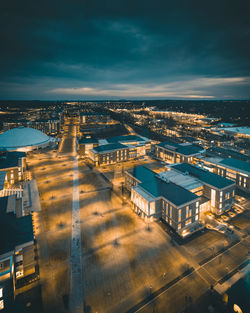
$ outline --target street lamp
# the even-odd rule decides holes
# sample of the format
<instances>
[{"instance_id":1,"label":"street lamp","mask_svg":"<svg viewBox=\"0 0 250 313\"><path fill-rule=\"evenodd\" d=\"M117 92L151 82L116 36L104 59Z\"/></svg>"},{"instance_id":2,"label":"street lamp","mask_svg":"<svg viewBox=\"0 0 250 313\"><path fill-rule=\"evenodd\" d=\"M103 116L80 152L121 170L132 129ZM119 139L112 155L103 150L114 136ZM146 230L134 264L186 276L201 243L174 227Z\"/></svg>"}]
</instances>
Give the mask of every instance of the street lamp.
<instances>
[{"instance_id":1,"label":"street lamp","mask_svg":"<svg viewBox=\"0 0 250 313\"><path fill-rule=\"evenodd\" d=\"M239 313L243 313L240 307L236 304L234 304L233 308L235 312Z\"/></svg>"}]
</instances>

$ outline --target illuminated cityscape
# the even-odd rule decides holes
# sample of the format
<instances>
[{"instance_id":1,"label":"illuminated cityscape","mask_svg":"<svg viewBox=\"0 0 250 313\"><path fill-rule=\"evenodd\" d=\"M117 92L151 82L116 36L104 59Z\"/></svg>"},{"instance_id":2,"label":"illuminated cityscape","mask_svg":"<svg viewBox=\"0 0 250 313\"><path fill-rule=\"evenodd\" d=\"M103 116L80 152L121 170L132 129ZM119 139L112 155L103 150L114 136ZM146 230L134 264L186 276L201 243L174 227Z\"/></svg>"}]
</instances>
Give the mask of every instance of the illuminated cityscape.
<instances>
[{"instance_id":1,"label":"illuminated cityscape","mask_svg":"<svg viewBox=\"0 0 250 313\"><path fill-rule=\"evenodd\" d=\"M249 3L243 1L242 5L227 1L204 3L180 1L181 6L169 1L146 1L142 4L137 1L78 1L38 2L15 1L1 5L0 98L0 313L229 313L250 311L249 293L250 287L249 269L250 199L250 43Z\"/></svg>"}]
</instances>

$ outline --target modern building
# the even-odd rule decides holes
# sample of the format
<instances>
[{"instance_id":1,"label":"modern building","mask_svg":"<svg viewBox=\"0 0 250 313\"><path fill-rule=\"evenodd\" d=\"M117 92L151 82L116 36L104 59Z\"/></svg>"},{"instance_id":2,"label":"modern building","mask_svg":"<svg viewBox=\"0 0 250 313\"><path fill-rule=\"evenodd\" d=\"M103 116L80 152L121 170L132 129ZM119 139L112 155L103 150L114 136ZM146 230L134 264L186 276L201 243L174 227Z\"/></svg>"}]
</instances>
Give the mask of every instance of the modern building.
<instances>
[{"instance_id":1,"label":"modern building","mask_svg":"<svg viewBox=\"0 0 250 313\"><path fill-rule=\"evenodd\" d=\"M125 135L123 136L118 136L112 137L108 139L107 140L108 143L118 143L123 144L128 146L129 148L130 159L136 158L141 156L145 156L147 153L151 151L151 142L148 138L136 135Z\"/></svg>"},{"instance_id":2,"label":"modern building","mask_svg":"<svg viewBox=\"0 0 250 313\"><path fill-rule=\"evenodd\" d=\"M60 133L61 131L61 124L60 119L40 119L28 123L27 126L37 129L48 135L56 135Z\"/></svg>"},{"instance_id":3,"label":"modern building","mask_svg":"<svg viewBox=\"0 0 250 313\"><path fill-rule=\"evenodd\" d=\"M233 180L239 188L247 192L250 192L250 163L248 162L232 158L227 158L223 159L218 157L210 157L205 158L201 158L197 159L197 165L206 169L223 177Z\"/></svg>"},{"instance_id":4,"label":"modern building","mask_svg":"<svg viewBox=\"0 0 250 313\"><path fill-rule=\"evenodd\" d=\"M5 131L8 130L15 128L22 127L26 127L33 128L39 130L48 135L56 135L60 133L61 129L61 122L59 118L47 118L49 119L45 119L27 120L28 119L15 121L5 122L3 124L3 128Z\"/></svg>"},{"instance_id":5,"label":"modern building","mask_svg":"<svg viewBox=\"0 0 250 313\"><path fill-rule=\"evenodd\" d=\"M181 144L169 142L163 142L155 145L155 157L170 164L186 162L191 163L193 162L193 158L196 157L203 155L205 152L204 148L201 147L196 145L192 145L191 143L181 143Z\"/></svg>"},{"instance_id":6,"label":"modern building","mask_svg":"<svg viewBox=\"0 0 250 313\"><path fill-rule=\"evenodd\" d=\"M0 152L0 173L4 172L5 174L5 184L4 182L5 187L8 187L17 183L23 180L24 178L25 173L26 169L26 152L12 151L5 152L7 151L4 152Z\"/></svg>"},{"instance_id":7,"label":"modern building","mask_svg":"<svg viewBox=\"0 0 250 313\"><path fill-rule=\"evenodd\" d=\"M227 128L222 128L219 130L226 134L233 137L247 138L250 139L250 127L225 127Z\"/></svg>"},{"instance_id":8,"label":"modern building","mask_svg":"<svg viewBox=\"0 0 250 313\"><path fill-rule=\"evenodd\" d=\"M25 127L20 127L12 129L0 134L0 150L15 151L29 151L54 145L55 143L55 139L46 135L42 132L33 128Z\"/></svg>"},{"instance_id":9,"label":"modern building","mask_svg":"<svg viewBox=\"0 0 250 313\"><path fill-rule=\"evenodd\" d=\"M15 212L9 212L8 201L8 197L0 197L0 236L1 240L0 249L0 310L5 310L10 312L14 301L17 287L22 283L22 279L35 273L34 237L33 230L32 219L32 215L23 216L19 218L16 217Z\"/></svg>"},{"instance_id":10,"label":"modern building","mask_svg":"<svg viewBox=\"0 0 250 313\"><path fill-rule=\"evenodd\" d=\"M231 208L234 202L235 192L235 182L231 180L227 179L209 171L193 165L186 163L178 164L169 165L168 168L177 172L181 173L185 175L189 175L195 178L202 183L203 186L200 191L201 191L200 195L209 200L209 206L211 211L216 214L221 214Z\"/></svg>"},{"instance_id":11,"label":"modern building","mask_svg":"<svg viewBox=\"0 0 250 313\"><path fill-rule=\"evenodd\" d=\"M83 156L84 155L89 155L89 150L90 150L99 146L98 140L94 138L80 138L78 142L78 153Z\"/></svg>"},{"instance_id":12,"label":"modern building","mask_svg":"<svg viewBox=\"0 0 250 313\"><path fill-rule=\"evenodd\" d=\"M200 197L179 185L167 180L163 180L160 176L144 166L138 166L132 170L125 172L125 185L131 192L131 199L133 207L137 214L149 221L159 218L163 219L167 223L181 236L184 237L192 233L200 228L199 219L199 206Z\"/></svg>"},{"instance_id":13,"label":"modern building","mask_svg":"<svg viewBox=\"0 0 250 313\"><path fill-rule=\"evenodd\" d=\"M110 120L110 115L106 113L102 112L98 113L99 112L85 112L80 114L80 123L83 124L100 123L108 123Z\"/></svg>"},{"instance_id":14,"label":"modern building","mask_svg":"<svg viewBox=\"0 0 250 313\"><path fill-rule=\"evenodd\" d=\"M94 163L97 166L112 164L129 160L129 147L125 145L118 143L111 143L109 144L104 144L89 150L89 157Z\"/></svg>"}]
</instances>

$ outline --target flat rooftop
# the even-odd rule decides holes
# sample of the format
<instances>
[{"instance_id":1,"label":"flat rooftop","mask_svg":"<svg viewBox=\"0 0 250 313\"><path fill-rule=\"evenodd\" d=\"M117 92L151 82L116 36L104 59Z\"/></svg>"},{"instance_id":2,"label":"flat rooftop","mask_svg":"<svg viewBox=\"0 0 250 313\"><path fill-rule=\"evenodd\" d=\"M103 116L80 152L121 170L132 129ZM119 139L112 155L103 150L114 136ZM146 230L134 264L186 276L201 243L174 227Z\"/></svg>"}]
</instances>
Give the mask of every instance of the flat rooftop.
<instances>
[{"instance_id":1,"label":"flat rooftop","mask_svg":"<svg viewBox=\"0 0 250 313\"><path fill-rule=\"evenodd\" d=\"M169 167L183 173L188 174L197 178L201 181L214 187L220 189L224 188L231 185L235 184L235 182L228 179L222 177L218 175L205 170L187 163L179 163L177 164L169 165Z\"/></svg>"},{"instance_id":2,"label":"flat rooftop","mask_svg":"<svg viewBox=\"0 0 250 313\"><path fill-rule=\"evenodd\" d=\"M1 155L0 153L0 169L4 169L8 168L17 167L18 165L18 160L23 157L26 157L26 153L24 152L18 152L14 151L12 152L8 152Z\"/></svg>"},{"instance_id":3,"label":"flat rooftop","mask_svg":"<svg viewBox=\"0 0 250 313\"><path fill-rule=\"evenodd\" d=\"M154 196L156 198L160 197L164 197L164 198L172 203L177 206L186 205L184 204L199 199L199 196L196 195L180 186L177 185L171 182L168 183L155 176L153 180L142 183L138 185L140 187L150 194Z\"/></svg>"},{"instance_id":4,"label":"flat rooftop","mask_svg":"<svg viewBox=\"0 0 250 313\"><path fill-rule=\"evenodd\" d=\"M247 162L232 158L227 158L220 161L219 164L235 169L246 172L249 174L250 174L250 163L248 162Z\"/></svg>"},{"instance_id":5,"label":"flat rooftop","mask_svg":"<svg viewBox=\"0 0 250 313\"><path fill-rule=\"evenodd\" d=\"M115 150L125 149L128 148L127 146L119 143L109 143L111 144L106 144L96 147L92 149L93 151L99 153L103 153Z\"/></svg>"},{"instance_id":6,"label":"flat rooftop","mask_svg":"<svg viewBox=\"0 0 250 313\"><path fill-rule=\"evenodd\" d=\"M93 143L98 143L98 140L95 138L82 138L79 140L79 144L93 144L91 143L95 144Z\"/></svg>"},{"instance_id":7,"label":"flat rooftop","mask_svg":"<svg viewBox=\"0 0 250 313\"><path fill-rule=\"evenodd\" d=\"M106 140L110 143L123 142L142 142L149 141L149 139L147 138L135 135L127 135L123 136L118 136L112 137Z\"/></svg>"},{"instance_id":8,"label":"flat rooftop","mask_svg":"<svg viewBox=\"0 0 250 313\"><path fill-rule=\"evenodd\" d=\"M168 171L164 172L160 172L158 175L159 178L166 181L170 181L190 191L197 188L201 187L204 185L200 182L201 181L190 175L186 175L177 171L173 169L173 170Z\"/></svg>"},{"instance_id":9,"label":"flat rooftop","mask_svg":"<svg viewBox=\"0 0 250 313\"><path fill-rule=\"evenodd\" d=\"M203 148L195 145L189 144L191 143L186 144L182 144L167 142L162 142L162 143L155 145L160 147L171 151L180 153L180 154L188 156L189 155L193 155L199 153L200 153L205 149Z\"/></svg>"},{"instance_id":10,"label":"flat rooftop","mask_svg":"<svg viewBox=\"0 0 250 313\"><path fill-rule=\"evenodd\" d=\"M140 165L141 166L137 166L132 169L128 170L127 172L136 179L141 182L144 182L152 180L155 177L156 173L144 166Z\"/></svg>"},{"instance_id":11,"label":"flat rooftop","mask_svg":"<svg viewBox=\"0 0 250 313\"><path fill-rule=\"evenodd\" d=\"M0 249L0 255L8 252L13 250L16 246L30 242L34 240L33 228L32 221L32 216L30 215L25 216L18 218L16 218L15 214L5 212L7 211L8 197L0 197L0 236L1 240Z\"/></svg>"}]
</instances>

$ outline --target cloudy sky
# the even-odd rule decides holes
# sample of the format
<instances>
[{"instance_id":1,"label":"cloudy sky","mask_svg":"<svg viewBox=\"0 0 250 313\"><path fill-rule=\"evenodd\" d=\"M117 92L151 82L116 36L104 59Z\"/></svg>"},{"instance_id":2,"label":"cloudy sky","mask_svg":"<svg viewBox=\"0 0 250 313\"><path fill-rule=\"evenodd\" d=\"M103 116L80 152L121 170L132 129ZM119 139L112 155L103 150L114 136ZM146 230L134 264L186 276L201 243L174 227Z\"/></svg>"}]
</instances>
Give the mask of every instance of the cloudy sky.
<instances>
[{"instance_id":1,"label":"cloudy sky","mask_svg":"<svg viewBox=\"0 0 250 313\"><path fill-rule=\"evenodd\" d=\"M213 1L191 0L40 0L5 0L0 2L0 99L158 99L250 99L250 0L219 0Z\"/></svg>"}]
</instances>

